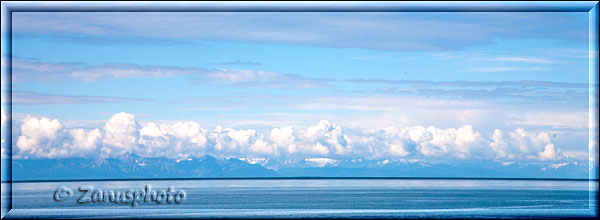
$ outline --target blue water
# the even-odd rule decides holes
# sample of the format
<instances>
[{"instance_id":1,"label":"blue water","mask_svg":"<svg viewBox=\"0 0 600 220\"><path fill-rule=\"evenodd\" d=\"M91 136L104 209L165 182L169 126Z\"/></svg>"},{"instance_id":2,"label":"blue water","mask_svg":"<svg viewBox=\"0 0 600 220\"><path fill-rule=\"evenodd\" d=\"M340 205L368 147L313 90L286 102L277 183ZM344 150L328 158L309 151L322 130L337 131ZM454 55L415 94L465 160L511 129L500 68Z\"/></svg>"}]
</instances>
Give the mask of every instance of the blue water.
<instances>
[{"instance_id":1,"label":"blue water","mask_svg":"<svg viewBox=\"0 0 600 220\"><path fill-rule=\"evenodd\" d=\"M498 217L502 218L593 217L597 215L597 196L598 182L575 181L521 180L429 180L385 179L296 179L290 180L275 179L271 180L196 180L174 181L136 181L13 183L13 208L6 217L13 218L33 218L37 217L52 218L90 217L107 218L288 218L476 218ZM85 192L77 190L81 187L90 187L104 191L125 192L129 189L143 191L147 185L157 192L173 187L174 191L184 191L186 196L177 203L157 203L150 200L143 203L142 196L134 209L131 203L111 203L110 200L84 203L77 203L78 198ZM54 201L54 192L61 187L72 190L72 194L61 201Z\"/></svg>"}]
</instances>

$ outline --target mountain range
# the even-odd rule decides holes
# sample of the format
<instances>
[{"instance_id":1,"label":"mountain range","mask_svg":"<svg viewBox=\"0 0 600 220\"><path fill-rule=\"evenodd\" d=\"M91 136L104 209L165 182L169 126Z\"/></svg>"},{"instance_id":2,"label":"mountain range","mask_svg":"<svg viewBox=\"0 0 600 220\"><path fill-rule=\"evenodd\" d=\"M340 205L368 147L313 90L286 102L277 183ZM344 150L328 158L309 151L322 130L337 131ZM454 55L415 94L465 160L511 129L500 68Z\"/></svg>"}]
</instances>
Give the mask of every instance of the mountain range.
<instances>
[{"instance_id":1,"label":"mountain range","mask_svg":"<svg viewBox=\"0 0 600 220\"><path fill-rule=\"evenodd\" d=\"M29 180L104 179L169 178L223 178L274 177L442 177L455 178L459 177L484 178L588 178L588 165L575 162L548 166L533 164L501 163L492 161L465 161L453 164L441 163L434 164L417 161L395 160L368 160L364 159L338 160L323 158L278 161L273 159L224 158L218 159L212 156L208 155L202 157L179 160L163 157L147 158L132 154L127 154L117 158L94 159L84 158L40 159L12 159L12 180L20 181ZM3 158L2 165L6 165L10 162ZM6 173L3 173L2 180L7 180Z\"/></svg>"}]
</instances>

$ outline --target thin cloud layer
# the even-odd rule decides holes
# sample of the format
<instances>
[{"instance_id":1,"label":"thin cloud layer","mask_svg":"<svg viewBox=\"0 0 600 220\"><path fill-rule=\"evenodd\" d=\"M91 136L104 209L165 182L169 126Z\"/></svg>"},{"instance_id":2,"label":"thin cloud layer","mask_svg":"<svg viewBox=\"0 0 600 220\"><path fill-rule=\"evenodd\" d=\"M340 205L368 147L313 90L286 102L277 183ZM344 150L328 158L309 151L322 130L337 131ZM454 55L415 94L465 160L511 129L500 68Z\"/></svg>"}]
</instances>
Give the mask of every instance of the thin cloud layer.
<instances>
[{"instance_id":1,"label":"thin cloud layer","mask_svg":"<svg viewBox=\"0 0 600 220\"><path fill-rule=\"evenodd\" d=\"M55 80L74 79L79 81L88 82L100 80L126 78L145 78L168 77L188 75L200 74L207 70L194 68L170 67L118 63L113 63L98 65L90 65L83 63L55 63L21 59L12 60L13 81L28 81Z\"/></svg>"},{"instance_id":2,"label":"thin cloud layer","mask_svg":"<svg viewBox=\"0 0 600 220\"><path fill-rule=\"evenodd\" d=\"M406 95L450 97L457 97L471 99L497 99L508 98L512 100L527 103L544 101L555 102L575 101L587 99L590 84L544 81L441 81L366 79L349 79L343 80L331 78L319 78L297 75L280 73L266 70L236 69L225 68L213 69L167 66L139 65L135 64L115 63L92 65L81 63L56 63L22 59L15 59L12 64L13 72L13 82L35 82L51 80L74 80L84 82L130 78L162 78L183 76L188 78L189 82L194 85L225 85L246 88L292 88L297 89L330 88L337 92L356 92L351 90L345 90L347 85L374 84L381 84L385 85L360 92ZM111 97L60 96L27 92L14 92L17 96L13 102L27 104L44 104L44 100L56 100L52 103L87 103L92 101L103 102L116 102L127 101L123 98ZM507 67L502 67L498 70L505 71Z\"/></svg>"},{"instance_id":3,"label":"thin cloud layer","mask_svg":"<svg viewBox=\"0 0 600 220\"><path fill-rule=\"evenodd\" d=\"M244 69L211 69L184 67L164 66L144 65L121 63L114 63L95 65L90 65L83 63L61 63L43 62L34 60L20 59L16 59L12 61L13 81L20 82L32 81L61 80L69 79L84 82L89 82L103 80L110 80L128 78L159 78L183 76L189 76L192 83L197 84L209 83L226 84L244 87L311 88L329 87L328 82L333 81L330 79L311 78L297 75L276 73L278 72Z\"/></svg>"},{"instance_id":4,"label":"thin cloud layer","mask_svg":"<svg viewBox=\"0 0 600 220\"><path fill-rule=\"evenodd\" d=\"M134 102L146 102L151 101L147 99L129 98L117 97L99 96L92 96L60 95L48 94L33 92L20 91L16 91L11 93L12 97L12 104L51 105L59 105L78 104L101 103L111 103Z\"/></svg>"},{"instance_id":5,"label":"thin cloud layer","mask_svg":"<svg viewBox=\"0 0 600 220\"><path fill-rule=\"evenodd\" d=\"M547 68L537 67L520 67L502 66L499 66L495 67L489 67L471 68L464 71L473 72L500 72L519 71L539 71L548 70Z\"/></svg>"},{"instance_id":6,"label":"thin cloud layer","mask_svg":"<svg viewBox=\"0 0 600 220\"><path fill-rule=\"evenodd\" d=\"M86 129L65 127L59 120L42 117L27 116L19 123L15 146L17 158L112 157L133 153L148 157L165 157L182 159L203 156L207 154L219 157L250 158L277 158L290 159L325 158L314 163L327 163L327 158L340 159L364 158L371 159L413 159L438 161L472 159L490 159L498 161L542 161L555 162L567 159L560 148L553 143L550 135L544 132L530 132L520 128L510 131L494 130L493 135L489 137L484 136L469 125L453 128L441 129L433 126L391 127L355 132L350 132L334 123L323 120L314 125L306 127L278 127L262 132L252 129L241 129L217 127L213 129L204 128L197 122L158 123L149 122L142 125L135 120L135 115L121 112L108 119L102 128Z\"/></svg>"},{"instance_id":7,"label":"thin cloud layer","mask_svg":"<svg viewBox=\"0 0 600 220\"><path fill-rule=\"evenodd\" d=\"M497 61L514 62L533 63L551 63L555 62L555 61L547 59L531 57L508 57L505 56L501 57L497 57L489 60L492 61Z\"/></svg>"},{"instance_id":8,"label":"thin cloud layer","mask_svg":"<svg viewBox=\"0 0 600 220\"><path fill-rule=\"evenodd\" d=\"M57 37L53 40L84 43L85 36L94 36L92 43L97 44L123 43L109 38L114 37L138 44L138 39L165 40L165 44L171 45L175 42L216 39L249 42L271 43L385 50L458 50L470 47L494 42L494 38L521 39L547 39L567 43L587 43L587 25L571 25L577 20L564 14L558 13L446 13L442 15L438 13L326 13L311 12L281 13L276 12L228 13L160 13L94 12L90 13L60 12L20 12L13 15L13 32L17 34L27 34L66 35L70 37Z\"/></svg>"}]
</instances>

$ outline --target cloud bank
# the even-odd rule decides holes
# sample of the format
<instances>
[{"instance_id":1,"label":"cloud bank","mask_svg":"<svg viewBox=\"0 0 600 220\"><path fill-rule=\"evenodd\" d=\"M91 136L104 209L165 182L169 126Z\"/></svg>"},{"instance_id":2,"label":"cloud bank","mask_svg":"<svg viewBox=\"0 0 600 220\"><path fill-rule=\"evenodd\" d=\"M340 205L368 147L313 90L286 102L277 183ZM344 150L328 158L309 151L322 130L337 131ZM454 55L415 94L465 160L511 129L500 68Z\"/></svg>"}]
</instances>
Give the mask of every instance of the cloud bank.
<instances>
[{"instance_id":1,"label":"cloud bank","mask_svg":"<svg viewBox=\"0 0 600 220\"><path fill-rule=\"evenodd\" d=\"M567 159L560 148L554 145L549 134L542 132L529 132L520 128L508 131L496 129L491 137L486 137L469 125L464 125L457 128L440 129L434 126L390 127L369 130L351 131L326 120L322 120L312 126L302 127L276 127L262 132L252 129L224 128L220 126L210 129L192 121L172 123L163 123L149 122L141 124L135 120L135 115L122 112L114 115L106 121L102 128L86 129L65 127L58 119L28 116L21 121L16 133L15 154L17 158L114 157L129 153L133 153L147 157L165 157L182 159L203 156L207 154L219 157L248 158L273 158L294 159L315 158L314 163L325 164L332 159L349 159L356 158L379 159L411 159L435 161L470 159L486 159L505 162L518 161L556 162Z\"/></svg>"}]
</instances>

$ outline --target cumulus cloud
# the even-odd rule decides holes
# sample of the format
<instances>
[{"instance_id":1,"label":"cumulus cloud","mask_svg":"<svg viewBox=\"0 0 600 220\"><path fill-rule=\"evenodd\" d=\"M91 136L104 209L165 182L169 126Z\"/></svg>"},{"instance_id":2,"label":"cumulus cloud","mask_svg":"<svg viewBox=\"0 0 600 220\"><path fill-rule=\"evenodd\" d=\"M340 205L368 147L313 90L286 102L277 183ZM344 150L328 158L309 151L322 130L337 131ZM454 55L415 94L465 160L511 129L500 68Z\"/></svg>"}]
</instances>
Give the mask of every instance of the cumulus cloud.
<instances>
[{"instance_id":1,"label":"cumulus cloud","mask_svg":"<svg viewBox=\"0 0 600 220\"><path fill-rule=\"evenodd\" d=\"M430 126L426 129L425 135L426 139L422 141L419 146L420 151L425 155L438 157L443 156L450 156L460 158L469 158L472 156L482 156L480 155L471 155L479 152L478 147L482 145L483 141L480 134L472 129L468 124L457 129L452 128L448 129L441 129Z\"/></svg>"},{"instance_id":2,"label":"cumulus cloud","mask_svg":"<svg viewBox=\"0 0 600 220\"><path fill-rule=\"evenodd\" d=\"M322 120L311 126L303 127L278 127L265 131L250 129L225 128L218 126L213 129L204 128L201 124L192 121L172 123L147 122L142 125L135 120L135 115L123 112L112 115L102 127L89 130L78 128L67 128L57 119L28 116L21 121L20 132L16 142L17 155L23 158L97 157L113 157L128 153L149 157L163 156L181 159L206 155L239 158L288 158L303 159L308 163L320 165L332 164L341 159L357 158L380 159L433 160L490 159L504 162L523 161L547 161L552 164L565 158L561 150L552 141L550 135L544 132L530 132L520 128L512 131L504 131L496 129L490 137L486 137L469 125L444 129L433 126L389 127L370 130L354 130L350 132L333 122Z\"/></svg>"},{"instance_id":3,"label":"cumulus cloud","mask_svg":"<svg viewBox=\"0 0 600 220\"><path fill-rule=\"evenodd\" d=\"M356 141L357 145L362 146L357 149L363 149L363 154L367 154L375 158L382 157L387 155L391 157L404 157L415 151L411 150L407 148L411 146L414 148L414 142L411 142L406 129L403 130L404 133L402 135L400 129L392 127L386 127L388 128L378 129L372 132L371 135L361 137ZM423 135L420 132L419 135ZM417 135L419 138L421 137Z\"/></svg>"},{"instance_id":4,"label":"cumulus cloud","mask_svg":"<svg viewBox=\"0 0 600 220\"><path fill-rule=\"evenodd\" d=\"M417 157L440 158L456 158L460 159L475 158L489 158L491 149L482 147L486 141L479 132L473 130L469 124L458 128L441 129L433 126L424 127L422 126L417 126L402 128L389 127L375 130L371 135L364 136L359 139L360 143L367 148L367 153L371 153L377 157L387 156L394 158Z\"/></svg>"},{"instance_id":5,"label":"cumulus cloud","mask_svg":"<svg viewBox=\"0 0 600 220\"><path fill-rule=\"evenodd\" d=\"M37 157L46 157L50 158L67 156L69 152L65 149L65 144L61 140L64 131L64 127L62 123L60 123L58 119L50 119L45 117L39 118L39 119L28 115L23 121L21 128L21 134L16 141L16 145L20 153L28 156Z\"/></svg>"},{"instance_id":6,"label":"cumulus cloud","mask_svg":"<svg viewBox=\"0 0 600 220\"><path fill-rule=\"evenodd\" d=\"M104 146L111 146L109 147L104 147L101 149L103 154L107 155L111 155L115 154L118 155L123 154L129 152L134 152L139 151L139 147L136 143L139 137L139 130L140 126L135 120L135 115L122 112L112 116L106 123L103 128L105 132L102 141Z\"/></svg>"},{"instance_id":7,"label":"cumulus cloud","mask_svg":"<svg viewBox=\"0 0 600 220\"><path fill-rule=\"evenodd\" d=\"M68 131L73 140L70 146L73 146L71 154L78 156L85 156L95 152L100 141L102 137L100 130L96 128L90 131L86 131L83 129L72 129Z\"/></svg>"},{"instance_id":8,"label":"cumulus cloud","mask_svg":"<svg viewBox=\"0 0 600 220\"><path fill-rule=\"evenodd\" d=\"M203 153L208 142L207 135L207 130L201 128L200 124L196 122L180 122L173 124L159 124L152 122L150 122L141 128L140 133L140 138L138 144L145 146L144 152L139 154L150 156L165 156L183 158ZM165 154L166 150L170 153Z\"/></svg>"},{"instance_id":9,"label":"cumulus cloud","mask_svg":"<svg viewBox=\"0 0 600 220\"><path fill-rule=\"evenodd\" d=\"M307 128L303 133L302 138L306 144L303 149L309 153L313 153L319 155L327 155L331 153L335 155L342 155L347 153L353 149L349 144L350 140L343 132L341 127L339 126L324 120L320 120L318 124Z\"/></svg>"},{"instance_id":10,"label":"cumulus cloud","mask_svg":"<svg viewBox=\"0 0 600 220\"><path fill-rule=\"evenodd\" d=\"M285 127L279 128L274 128L271 130L269 138L273 143L276 149L281 149L285 152L291 154L296 153L297 149L295 136L293 127L289 126Z\"/></svg>"},{"instance_id":11,"label":"cumulus cloud","mask_svg":"<svg viewBox=\"0 0 600 220\"><path fill-rule=\"evenodd\" d=\"M496 153L497 157L501 158L516 159L533 158L541 160L556 160L564 157L560 149L555 148L555 147L551 140L550 135L544 132L536 133L530 133L521 128L519 128L504 134L503 131L496 129L492 137L492 140L489 145Z\"/></svg>"}]
</instances>

